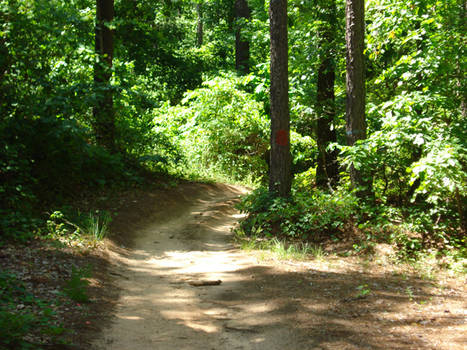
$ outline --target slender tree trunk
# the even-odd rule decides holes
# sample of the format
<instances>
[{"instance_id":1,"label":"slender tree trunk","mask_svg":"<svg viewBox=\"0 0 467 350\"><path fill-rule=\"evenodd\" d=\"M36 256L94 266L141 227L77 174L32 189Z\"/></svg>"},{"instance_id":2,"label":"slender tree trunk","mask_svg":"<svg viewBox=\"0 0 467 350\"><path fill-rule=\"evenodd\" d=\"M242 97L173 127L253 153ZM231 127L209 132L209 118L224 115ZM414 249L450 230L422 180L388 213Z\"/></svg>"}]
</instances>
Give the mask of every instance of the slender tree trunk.
<instances>
[{"instance_id":1,"label":"slender tree trunk","mask_svg":"<svg viewBox=\"0 0 467 350\"><path fill-rule=\"evenodd\" d=\"M466 100L465 79L465 71L461 68L462 64L461 63L463 58L460 49L459 53L456 58L457 78L457 85L459 89L459 95L461 114L464 120L467 116L467 104ZM459 29L459 33L466 33L466 21L467 5L467 1L461 0L460 3Z\"/></svg>"},{"instance_id":2,"label":"slender tree trunk","mask_svg":"<svg viewBox=\"0 0 467 350\"><path fill-rule=\"evenodd\" d=\"M366 139L365 99L364 54L363 56L364 44L364 0L347 0L346 5L346 74L346 89L347 93L346 110L346 125L347 141L348 145L352 146L359 140ZM364 177L361 169L356 169L352 163L350 170L350 176L352 184L354 188L361 188L358 192L359 196L363 197L367 195L369 190L369 181ZM366 187L366 190L361 189Z\"/></svg>"},{"instance_id":3,"label":"slender tree trunk","mask_svg":"<svg viewBox=\"0 0 467 350\"><path fill-rule=\"evenodd\" d=\"M98 93L96 104L93 109L95 134L97 143L112 152L116 152L115 139L115 118L113 106L113 95L110 85L110 81L112 73L112 65L114 45L113 38L113 31L109 26L114 17L114 0L97 0L96 22L95 35L95 49L97 56L97 60L94 66L94 80Z\"/></svg>"},{"instance_id":4,"label":"slender tree trunk","mask_svg":"<svg viewBox=\"0 0 467 350\"><path fill-rule=\"evenodd\" d=\"M270 20L271 54L271 82L270 93L271 115L271 149L269 190L283 197L289 196L291 188L291 175L290 130L289 101L288 94L288 48L287 25L287 0L271 0L269 16Z\"/></svg>"},{"instance_id":5,"label":"slender tree trunk","mask_svg":"<svg viewBox=\"0 0 467 350\"><path fill-rule=\"evenodd\" d=\"M466 100L465 77L465 72L462 70L461 65L462 59L460 51L456 59L457 76L457 80L458 94L460 102L460 109L462 120L467 120L467 105ZM465 235L467 232L467 227L466 196L460 193L459 189L456 186L455 194L455 198L460 221L461 233ZM459 2L460 7L459 30L460 33L466 33L466 27L467 1L461 0Z\"/></svg>"},{"instance_id":6,"label":"slender tree trunk","mask_svg":"<svg viewBox=\"0 0 467 350\"><path fill-rule=\"evenodd\" d=\"M202 3L197 3L196 5L197 19L197 46L200 47L203 45L203 12Z\"/></svg>"},{"instance_id":7,"label":"slender tree trunk","mask_svg":"<svg viewBox=\"0 0 467 350\"><path fill-rule=\"evenodd\" d=\"M250 69L249 65L250 53L250 45L248 40L246 40L242 32L241 28L242 26L238 24L242 20L249 20L251 15L250 10L248 6L247 0L235 0L235 14L237 21L237 27L235 35L236 36L235 53L235 58L236 70L245 74L248 74Z\"/></svg>"},{"instance_id":8,"label":"slender tree trunk","mask_svg":"<svg viewBox=\"0 0 467 350\"><path fill-rule=\"evenodd\" d=\"M326 150L329 144L337 141L336 132L333 126L335 115L335 94L334 90L335 76L335 47L336 15L336 7L335 0L321 1L320 21L323 23L320 30L320 39L322 52L320 59L320 64L318 72L317 93L317 109L318 113L317 128L318 163L317 162L316 179L317 185L322 188L333 187L338 181L338 174L337 151L330 151Z\"/></svg>"}]
</instances>

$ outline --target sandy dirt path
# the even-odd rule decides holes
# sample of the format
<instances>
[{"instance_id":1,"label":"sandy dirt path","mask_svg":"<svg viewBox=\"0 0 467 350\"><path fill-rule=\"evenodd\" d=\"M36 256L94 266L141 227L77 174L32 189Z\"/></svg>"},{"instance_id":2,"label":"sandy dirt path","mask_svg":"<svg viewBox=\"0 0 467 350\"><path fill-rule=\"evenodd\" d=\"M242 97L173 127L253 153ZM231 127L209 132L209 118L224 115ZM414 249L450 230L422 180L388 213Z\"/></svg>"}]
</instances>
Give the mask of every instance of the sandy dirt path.
<instances>
[{"instance_id":1,"label":"sandy dirt path","mask_svg":"<svg viewBox=\"0 0 467 350\"><path fill-rule=\"evenodd\" d=\"M257 254L241 251L232 246L230 229L238 221L239 215L232 206L244 192L241 188L224 185L185 184L180 186L167 196L161 196L153 208L146 208L147 222L135 232L127 232L133 239L130 249L112 253L112 259L115 263L111 273L118 277L117 286L120 291L120 298L115 308L112 322L93 343L92 350L207 350L261 349L276 350L339 349L461 349L465 343L462 291L454 290L445 295L437 295L428 281L403 279L396 275L379 271L373 273L370 266L314 262L302 263L270 261L259 258ZM417 307L417 299L433 309L429 320ZM368 296L357 296L362 287L369 289ZM215 284L221 281L218 285L195 286L206 282ZM446 297L450 304L445 307Z\"/></svg>"},{"instance_id":2,"label":"sandy dirt path","mask_svg":"<svg viewBox=\"0 0 467 350\"><path fill-rule=\"evenodd\" d=\"M284 349L277 335L291 330L271 328L261 331L262 324L271 323L271 317L268 313L273 307L270 301L259 298L252 301L242 295L244 291L238 283L253 276L245 276L245 270L256 264L256 259L236 249L231 243L230 230L240 217L233 207L234 201L245 191L229 185L205 186L199 192L184 188L183 194L190 193L191 198L162 209L153 222L139 232L128 255L117 254L113 257L121 267L113 273L122 276L118 286L123 291L113 323L95 343L95 349L162 349L249 349L264 348L267 332L272 334L267 337L274 340L267 348ZM256 289L259 293L262 287L258 285Z\"/></svg>"}]
</instances>

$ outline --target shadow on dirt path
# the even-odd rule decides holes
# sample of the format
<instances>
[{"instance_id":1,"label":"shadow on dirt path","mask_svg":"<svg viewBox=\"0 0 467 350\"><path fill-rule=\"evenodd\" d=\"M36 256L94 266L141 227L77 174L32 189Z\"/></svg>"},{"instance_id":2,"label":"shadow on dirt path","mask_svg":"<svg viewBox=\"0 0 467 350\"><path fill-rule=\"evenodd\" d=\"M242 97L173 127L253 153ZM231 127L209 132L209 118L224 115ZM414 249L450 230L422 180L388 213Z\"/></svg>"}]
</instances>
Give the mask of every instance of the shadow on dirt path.
<instances>
[{"instance_id":1,"label":"shadow on dirt path","mask_svg":"<svg viewBox=\"0 0 467 350\"><path fill-rule=\"evenodd\" d=\"M290 262L262 258L258 253L240 251L231 242L231 230L240 216L232 207L244 191L240 188L224 185L184 184L173 190L148 195L149 200L141 205L141 211L122 216L116 222L120 243L132 248L114 250L111 259L115 263L110 272L118 278L117 285L120 290L120 296L111 323L93 343L92 349L139 350L255 349L286 350L331 349L463 349L466 344L465 329L465 289L436 288L432 282L388 272L374 272L370 265L349 264L341 265L339 261L324 261Z\"/></svg>"}]
</instances>

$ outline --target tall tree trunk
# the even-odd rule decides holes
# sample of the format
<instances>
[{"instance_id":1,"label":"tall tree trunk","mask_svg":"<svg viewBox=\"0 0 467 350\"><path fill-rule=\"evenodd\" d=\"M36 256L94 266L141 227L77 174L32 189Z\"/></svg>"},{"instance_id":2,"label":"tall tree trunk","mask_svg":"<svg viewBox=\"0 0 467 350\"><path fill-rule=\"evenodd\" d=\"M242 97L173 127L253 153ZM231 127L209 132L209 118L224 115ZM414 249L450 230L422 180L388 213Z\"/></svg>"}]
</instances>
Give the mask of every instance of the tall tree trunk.
<instances>
[{"instance_id":1,"label":"tall tree trunk","mask_svg":"<svg viewBox=\"0 0 467 350\"><path fill-rule=\"evenodd\" d=\"M285 197L289 196L291 188L291 175L290 130L289 101L288 94L288 46L287 23L287 0L271 0L269 16L270 20L271 56L271 82L270 93L271 115L271 145L269 191L276 193L280 196Z\"/></svg>"},{"instance_id":2,"label":"tall tree trunk","mask_svg":"<svg viewBox=\"0 0 467 350\"><path fill-rule=\"evenodd\" d=\"M461 114L463 119L466 119L467 115L467 108L465 84L465 71L461 68L462 64L461 64L463 57L460 49L456 58L457 78L457 85L459 90L458 95L459 95ZM464 0L460 0L459 30L460 33L466 33L466 23L467 5L467 1Z\"/></svg>"},{"instance_id":3,"label":"tall tree trunk","mask_svg":"<svg viewBox=\"0 0 467 350\"><path fill-rule=\"evenodd\" d=\"M318 114L317 129L318 162L316 172L316 182L319 187L324 188L335 185L338 181L338 174L337 151L330 151L326 150L329 144L337 141L336 133L333 124L336 112L335 107L335 94L334 90L335 76L335 35L337 18L336 13L336 5L335 0L321 0L320 5L321 9L319 18L322 24L320 30L320 44L322 51L320 57L320 64L318 72L317 93L317 110Z\"/></svg>"},{"instance_id":4,"label":"tall tree trunk","mask_svg":"<svg viewBox=\"0 0 467 350\"><path fill-rule=\"evenodd\" d=\"M365 100L365 87L364 56L363 52L364 48L364 0L347 0L346 5L346 88L347 95L346 108L346 125L347 141L348 145L353 146L359 140L366 139ZM361 189L357 192L360 197L366 196L370 190L369 185L369 181L364 177L361 169L356 169L352 163L350 170L350 176L353 187Z\"/></svg>"},{"instance_id":5,"label":"tall tree trunk","mask_svg":"<svg viewBox=\"0 0 467 350\"><path fill-rule=\"evenodd\" d=\"M465 71L461 68L462 66L461 62L463 58L460 49L456 58L457 78L457 82L458 94L460 102L460 110L462 118L461 120L467 120L467 108L465 82ZM467 199L465 195L460 193L459 189L460 188L456 187L455 196L460 223L461 231L462 234L467 234L467 212L466 207ZM459 2L460 7L459 30L460 33L466 33L466 27L467 1L461 0Z\"/></svg>"},{"instance_id":6,"label":"tall tree trunk","mask_svg":"<svg viewBox=\"0 0 467 350\"><path fill-rule=\"evenodd\" d=\"M112 65L114 45L113 36L113 31L109 26L114 17L114 0L97 0L95 38L95 49L97 56L97 60L94 66L94 80L97 90L97 99L96 104L93 109L94 123L94 129L96 136L97 143L112 152L116 152L115 139L115 118L113 106L113 95L110 85L110 81L112 73Z\"/></svg>"},{"instance_id":7,"label":"tall tree trunk","mask_svg":"<svg viewBox=\"0 0 467 350\"><path fill-rule=\"evenodd\" d=\"M241 21L249 20L251 15L247 0L235 0L235 14L237 22L237 27L235 35L236 36L235 51L235 60L236 70L243 73L248 74L250 69L249 67L250 51L250 45L248 40L246 40L242 32L240 22Z\"/></svg>"},{"instance_id":8,"label":"tall tree trunk","mask_svg":"<svg viewBox=\"0 0 467 350\"><path fill-rule=\"evenodd\" d=\"M196 4L197 20L197 46L200 47L203 45L203 12L202 3L198 3Z\"/></svg>"}]
</instances>

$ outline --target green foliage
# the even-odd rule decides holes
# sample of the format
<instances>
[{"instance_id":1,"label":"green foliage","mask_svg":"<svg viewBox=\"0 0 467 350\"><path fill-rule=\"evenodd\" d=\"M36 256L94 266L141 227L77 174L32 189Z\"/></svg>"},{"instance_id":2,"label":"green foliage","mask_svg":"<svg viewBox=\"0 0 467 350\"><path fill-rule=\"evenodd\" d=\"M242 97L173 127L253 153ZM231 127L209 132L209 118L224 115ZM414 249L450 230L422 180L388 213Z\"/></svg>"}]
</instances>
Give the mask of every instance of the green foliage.
<instances>
[{"instance_id":1,"label":"green foliage","mask_svg":"<svg viewBox=\"0 0 467 350\"><path fill-rule=\"evenodd\" d=\"M85 223L85 227L83 229L84 233L90 236L94 239L98 241L102 240L106 236L108 232L108 226L111 220L111 215L107 212L101 212L97 211L94 213L90 213Z\"/></svg>"},{"instance_id":2,"label":"green foliage","mask_svg":"<svg viewBox=\"0 0 467 350\"><path fill-rule=\"evenodd\" d=\"M367 284L362 284L364 285L360 285L356 288L358 291L356 295L356 298L364 298L369 295L371 294L371 290L368 286Z\"/></svg>"},{"instance_id":3,"label":"green foliage","mask_svg":"<svg viewBox=\"0 0 467 350\"><path fill-rule=\"evenodd\" d=\"M74 267L72 268L72 272L70 280L68 280L63 290L68 297L77 302L89 302L89 296L87 293L87 288L89 285L89 281L86 279L91 277L92 273L91 264L86 267L78 269Z\"/></svg>"},{"instance_id":4,"label":"green foliage","mask_svg":"<svg viewBox=\"0 0 467 350\"><path fill-rule=\"evenodd\" d=\"M55 326L52 320L54 313L50 307L27 292L22 282L14 275L7 272L0 272L0 328L3 330L0 333L0 346L4 346L12 349L31 349L38 348L40 344L32 344L25 339L25 336L31 333L58 337L66 330L60 326Z\"/></svg>"},{"instance_id":5,"label":"green foliage","mask_svg":"<svg viewBox=\"0 0 467 350\"><path fill-rule=\"evenodd\" d=\"M112 219L110 214L106 211L97 211L87 213L71 212L66 216L60 211L54 211L46 222L46 227L44 233L46 237L66 246L73 246L88 249L94 248L105 238L108 233L109 225ZM66 218L71 217L71 219Z\"/></svg>"},{"instance_id":6,"label":"green foliage","mask_svg":"<svg viewBox=\"0 0 467 350\"><path fill-rule=\"evenodd\" d=\"M58 236L63 236L68 233L69 229L66 225L64 221L64 217L63 213L59 211L54 211L50 216L46 223L47 227L47 230L50 235L60 237Z\"/></svg>"},{"instance_id":7,"label":"green foliage","mask_svg":"<svg viewBox=\"0 0 467 350\"><path fill-rule=\"evenodd\" d=\"M16 1L0 0L0 93L2 97L0 104L1 117L0 122L0 231L3 239L26 240L33 236L39 213L55 205L60 205L64 199L104 186L113 186L128 182L138 182L137 169L145 165L160 170L149 161L137 162L141 156L160 154L159 149L165 150L164 137L153 133L150 127L152 109L169 95L180 96L185 89L196 85L200 80L201 74L196 66L198 78L191 79L187 71L185 86L179 86L177 91L169 92L160 78L153 79L159 66L150 67L151 74L137 70L140 66L131 61L124 51L116 55L113 68L114 74L111 86L99 86L93 83L93 67L95 62L94 37L95 2L88 0L59 1L25 0ZM92 109L98 96L106 89L113 89L115 98L117 146L120 154L111 154L96 146L92 127L94 123ZM180 72L179 68L194 60L188 59L181 60L178 70L166 70L165 79ZM121 17L115 24L119 29L123 22Z\"/></svg>"},{"instance_id":8,"label":"green foliage","mask_svg":"<svg viewBox=\"0 0 467 350\"><path fill-rule=\"evenodd\" d=\"M203 87L186 93L181 105L171 107L167 105L156 112L155 122L158 132L165 129L167 135L172 135L176 147L182 149L188 168L196 173L205 174L211 171L226 175L236 180L250 176L257 178L265 173L266 169L264 155L268 147L268 121L262 113L262 105L255 100L254 96L244 91L251 77L240 78L233 75L226 75L203 82Z\"/></svg>"},{"instance_id":9,"label":"green foliage","mask_svg":"<svg viewBox=\"0 0 467 350\"><path fill-rule=\"evenodd\" d=\"M337 235L345 229L347 224L352 223L357 217L357 199L351 194L343 192L326 193L317 189L308 192L293 190L291 199L286 199L271 195L267 189L260 188L249 195L238 205L238 209L249 214L247 218L241 222L241 228L248 235L255 235L272 236L274 223L280 223L280 234L289 238L298 238L304 240L318 241L329 235Z\"/></svg>"},{"instance_id":10,"label":"green foliage","mask_svg":"<svg viewBox=\"0 0 467 350\"><path fill-rule=\"evenodd\" d=\"M116 19L110 24L116 31L111 83L103 86L93 82L93 69L96 59L94 44L95 2L90 0L52 1L36 0L0 0L0 230L2 239L28 240L39 226L68 243L89 235L100 238L105 234L106 219L99 215L53 214L45 225L38 219L42 213L61 206L65 199L104 187L141 182L140 169L194 176L216 176L224 181L258 182L266 180L269 142L269 62L267 1L250 0L251 20L235 21L232 1L203 1L204 42L200 48L196 44L197 15L194 3L181 1L142 2L116 1ZM344 1L337 0L335 10L325 1L303 2L289 1L289 68L292 154L296 188L290 201L271 198L263 188L244 200L242 210L251 213L243 225L248 235L272 235L272 223L280 222L282 234L290 238L313 239L342 231L346 225L357 222L369 241L384 237L399 246L402 256L412 258L428 245L465 255L467 176L467 130L465 120L466 63L465 46L465 5L460 0L370 0L366 5L367 139L351 147L345 146L345 76ZM332 194L313 189L316 163L317 77L322 55L331 49L335 70L336 117L332 125L337 134L337 146L341 151L341 188ZM100 95L112 89L115 114L117 154L111 154L95 145L93 108ZM350 192L349 180L344 171L351 164L365 171L373 188L374 202L358 202ZM235 32L239 27L250 44L251 75L241 78L233 75ZM324 40L329 29L335 31L334 42Z\"/></svg>"}]
</instances>

